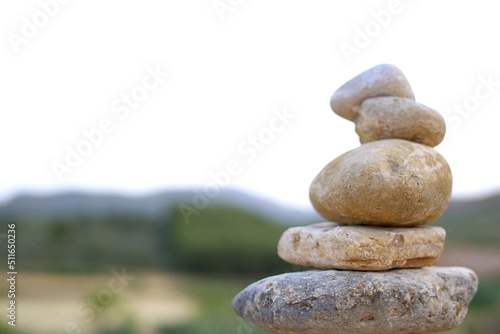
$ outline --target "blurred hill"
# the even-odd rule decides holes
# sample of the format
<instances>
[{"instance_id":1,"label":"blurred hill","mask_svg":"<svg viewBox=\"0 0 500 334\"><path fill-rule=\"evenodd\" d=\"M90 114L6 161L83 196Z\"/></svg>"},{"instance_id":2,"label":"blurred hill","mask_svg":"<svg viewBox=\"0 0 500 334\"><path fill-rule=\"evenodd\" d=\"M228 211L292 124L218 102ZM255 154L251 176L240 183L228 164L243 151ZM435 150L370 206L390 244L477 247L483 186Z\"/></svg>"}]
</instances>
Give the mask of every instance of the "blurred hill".
<instances>
[{"instance_id":1,"label":"blurred hill","mask_svg":"<svg viewBox=\"0 0 500 334\"><path fill-rule=\"evenodd\" d=\"M113 194L63 193L48 196L20 195L0 207L0 231L7 231L6 224L13 221L17 223L20 266L28 270L83 271L97 271L122 265L151 269L179 270L193 272L208 272L264 275L291 270L291 266L279 259L276 253L277 242L282 232L290 226L310 224L324 220L311 209L298 209L277 203L236 190L223 191L200 207L200 202L193 201L199 193L185 190L171 190L147 196L130 197ZM447 232L447 244L497 249L500 242L500 194L485 199L469 201L452 201L447 211L434 225L443 226ZM186 219L186 209L195 211Z\"/></svg>"},{"instance_id":2,"label":"blurred hill","mask_svg":"<svg viewBox=\"0 0 500 334\"><path fill-rule=\"evenodd\" d=\"M447 242L483 246L491 246L498 247L500 244L500 193L486 198L474 200L452 200L448 208L440 219L432 224L444 227L447 232Z\"/></svg>"},{"instance_id":3,"label":"blurred hill","mask_svg":"<svg viewBox=\"0 0 500 334\"><path fill-rule=\"evenodd\" d=\"M62 219L71 219L84 216L95 219L101 219L114 215L140 217L151 219L158 219L166 215L168 211L182 203L194 208L193 200L198 193L193 190L170 190L145 196L132 197L115 194L96 194L72 192L44 196L24 194L16 197L0 206L0 218L25 221L27 223L47 223ZM490 197L478 200L452 200L444 215L433 224L447 228L448 233L448 240L453 242L487 244L496 243L500 238L500 193ZM226 190L209 200L209 207L226 206L254 213L278 224L290 225L301 225L324 220L312 209L299 209L278 203L237 190Z\"/></svg>"},{"instance_id":4,"label":"blurred hill","mask_svg":"<svg viewBox=\"0 0 500 334\"><path fill-rule=\"evenodd\" d=\"M200 192L171 190L147 196L130 197L113 194L65 193L44 196L20 195L0 207L0 231L7 231L6 223L17 222L18 262L23 269L77 272L101 271L111 267L123 266L150 269L213 273L251 274L255 275L276 273L289 270L291 266L282 261L276 254L277 241L286 228L293 225L314 223L322 219L315 213L283 205L239 191L232 190L221 192L217 197L200 200Z\"/></svg>"},{"instance_id":5,"label":"blurred hill","mask_svg":"<svg viewBox=\"0 0 500 334\"><path fill-rule=\"evenodd\" d=\"M15 217L40 222L48 222L57 219L63 219L72 218L84 215L91 215L95 217L103 217L116 214L135 216L139 215L153 219L157 218L165 214L166 208L171 208L181 203L197 208L192 203L198 192L186 190L170 190L150 195L133 197L116 194L98 194L71 192L45 196L24 194L16 197L0 206L0 217ZM224 190L213 198L209 198L209 206L224 205L256 213L276 222L285 222L290 225L302 224L308 222L319 221L323 219L312 210L302 210L287 206L237 190Z\"/></svg>"}]
</instances>

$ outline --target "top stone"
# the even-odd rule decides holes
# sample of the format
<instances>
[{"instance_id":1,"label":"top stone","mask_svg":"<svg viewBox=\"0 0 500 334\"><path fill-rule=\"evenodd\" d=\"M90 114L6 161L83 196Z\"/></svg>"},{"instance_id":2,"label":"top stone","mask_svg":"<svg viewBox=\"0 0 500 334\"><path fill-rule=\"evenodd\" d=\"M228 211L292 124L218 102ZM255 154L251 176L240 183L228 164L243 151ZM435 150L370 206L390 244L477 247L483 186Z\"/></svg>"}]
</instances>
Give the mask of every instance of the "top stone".
<instances>
[{"instance_id":1,"label":"top stone","mask_svg":"<svg viewBox=\"0 0 500 334\"><path fill-rule=\"evenodd\" d=\"M349 120L354 121L357 117L358 110L361 104L365 99L383 96L393 96L411 99L415 99L413 92L409 83L401 70L394 66L389 64L382 64L371 68L360 74L347 82L334 92L331 98L330 104L334 112L340 116Z\"/></svg>"}]
</instances>

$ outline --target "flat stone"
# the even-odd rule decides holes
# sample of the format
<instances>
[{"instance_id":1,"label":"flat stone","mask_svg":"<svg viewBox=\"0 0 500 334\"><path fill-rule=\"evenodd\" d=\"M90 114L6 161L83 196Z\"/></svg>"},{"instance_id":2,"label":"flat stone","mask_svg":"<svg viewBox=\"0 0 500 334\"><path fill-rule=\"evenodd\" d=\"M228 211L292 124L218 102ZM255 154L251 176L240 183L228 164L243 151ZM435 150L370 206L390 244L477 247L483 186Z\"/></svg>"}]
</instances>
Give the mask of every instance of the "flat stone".
<instances>
[{"instance_id":1,"label":"flat stone","mask_svg":"<svg viewBox=\"0 0 500 334\"><path fill-rule=\"evenodd\" d=\"M288 273L266 278L248 286L233 299L233 307L238 314L257 327L272 333L283 334L361 334L424 333L449 330L458 326L466 315L469 304L477 290L478 277L471 269L459 267L427 267L419 269L402 269L378 272L342 271L331 270Z\"/></svg>"},{"instance_id":2,"label":"flat stone","mask_svg":"<svg viewBox=\"0 0 500 334\"><path fill-rule=\"evenodd\" d=\"M364 100L361 105L358 112L358 116L355 121L356 127L356 131L360 138L361 143L384 139L393 139L395 138L404 139L433 147L441 143L445 135L446 125L443 117L436 111L411 99L396 97L377 97Z\"/></svg>"},{"instance_id":3,"label":"flat stone","mask_svg":"<svg viewBox=\"0 0 500 334\"><path fill-rule=\"evenodd\" d=\"M342 117L352 121L356 119L360 104L366 99L381 96L394 96L403 97L411 99L415 99L413 92L409 83L400 69L392 65L386 64L382 64L371 68L360 74L347 82L334 92L330 100L331 107L335 113Z\"/></svg>"},{"instance_id":4,"label":"flat stone","mask_svg":"<svg viewBox=\"0 0 500 334\"><path fill-rule=\"evenodd\" d=\"M278 255L284 260L292 264L320 269L333 269L377 271L398 268L415 268L435 265L443 250L446 233L443 228L427 226L407 227L344 226L329 222L290 228L283 233L278 244Z\"/></svg>"},{"instance_id":5,"label":"flat stone","mask_svg":"<svg viewBox=\"0 0 500 334\"><path fill-rule=\"evenodd\" d=\"M328 220L343 224L394 226L412 226L430 223L440 217L446 208L450 199L452 182L451 172L448 163L440 154L430 147L400 139L387 139L366 143L355 149L341 155L328 164L313 181L310 188L310 199L317 212Z\"/></svg>"}]
</instances>

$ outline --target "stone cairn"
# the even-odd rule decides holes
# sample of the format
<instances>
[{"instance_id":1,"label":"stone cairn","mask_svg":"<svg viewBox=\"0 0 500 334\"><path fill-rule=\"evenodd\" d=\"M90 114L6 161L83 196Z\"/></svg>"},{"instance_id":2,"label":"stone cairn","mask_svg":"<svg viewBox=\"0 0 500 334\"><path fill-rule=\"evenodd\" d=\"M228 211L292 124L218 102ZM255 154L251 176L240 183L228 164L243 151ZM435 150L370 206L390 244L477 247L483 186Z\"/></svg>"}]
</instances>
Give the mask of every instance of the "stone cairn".
<instances>
[{"instance_id":1,"label":"stone cairn","mask_svg":"<svg viewBox=\"0 0 500 334\"><path fill-rule=\"evenodd\" d=\"M458 326L466 315L468 306L477 290L478 277L471 269L460 267L434 267L444 247L445 231L442 227L422 226L437 220L447 207L451 195L452 177L447 161L432 148L442 141L445 131L445 122L439 113L415 101L413 92L403 73L395 66L382 64L365 71L340 87L332 96L331 106L335 113L355 123L361 146L343 154L328 164L313 181L310 190L311 202L318 213L330 222L291 228L284 232L278 244L278 255L291 264L315 268L319 270L288 273L266 278L252 284L239 293L233 300L233 307L238 314L257 327L272 333L286 334L379 333L424 333L448 330Z\"/></svg>"}]
</instances>

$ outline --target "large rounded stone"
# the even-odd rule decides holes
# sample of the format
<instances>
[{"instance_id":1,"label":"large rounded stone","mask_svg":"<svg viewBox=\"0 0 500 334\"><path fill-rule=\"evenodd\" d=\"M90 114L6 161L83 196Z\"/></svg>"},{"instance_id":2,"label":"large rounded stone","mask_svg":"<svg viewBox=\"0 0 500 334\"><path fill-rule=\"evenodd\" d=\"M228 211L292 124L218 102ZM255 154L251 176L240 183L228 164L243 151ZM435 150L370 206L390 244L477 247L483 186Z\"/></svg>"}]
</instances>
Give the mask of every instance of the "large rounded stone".
<instances>
[{"instance_id":1,"label":"large rounded stone","mask_svg":"<svg viewBox=\"0 0 500 334\"><path fill-rule=\"evenodd\" d=\"M335 269L376 271L397 268L415 268L434 265L443 251L446 233L444 229L440 227L422 226L406 228L402 227L344 226L333 223L320 223L307 226L289 228L283 233L278 244L278 255L284 260L293 264L321 269Z\"/></svg>"},{"instance_id":2,"label":"large rounded stone","mask_svg":"<svg viewBox=\"0 0 500 334\"><path fill-rule=\"evenodd\" d=\"M439 113L428 107L410 99L397 97L377 97L364 100L359 109L358 116L355 121L356 129L362 143L383 139L388 139L395 138L404 139L433 147L439 144L444 138L446 126L444 119Z\"/></svg>"},{"instance_id":3,"label":"large rounded stone","mask_svg":"<svg viewBox=\"0 0 500 334\"><path fill-rule=\"evenodd\" d=\"M362 334L423 333L449 330L459 325L466 315L468 306L477 290L478 278L472 270L459 267L427 267L420 269L402 269L382 272L324 271L313 271L290 273L266 278L250 285L233 299L233 307L238 314L257 327L272 333L283 334Z\"/></svg>"},{"instance_id":4,"label":"large rounded stone","mask_svg":"<svg viewBox=\"0 0 500 334\"><path fill-rule=\"evenodd\" d=\"M414 99L414 95L409 83L400 69L392 65L386 64L381 64L365 71L347 82L334 92L330 100L331 107L336 114L349 120L354 121L357 115L360 104L366 99L381 96L396 96Z\"/></svg>"},{"instance_id":5,"label":"large rounded stone","mask_svg":"<svg viewBox=\"0 0 500 334\"><path fill-rule=\"evenodd\" d=\"M446 208L450 199L452 182L451 171L445 159L438 153L428 146L399 139L387 139L367 143L336 158L325 167L314 180L310 188L310 199L317 212L328 220L345 224L400 226L412 226L430 223L439 218Z\"/></svg>"}]
</instances>

